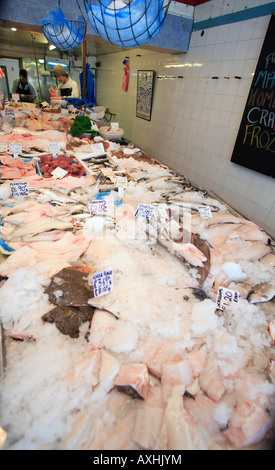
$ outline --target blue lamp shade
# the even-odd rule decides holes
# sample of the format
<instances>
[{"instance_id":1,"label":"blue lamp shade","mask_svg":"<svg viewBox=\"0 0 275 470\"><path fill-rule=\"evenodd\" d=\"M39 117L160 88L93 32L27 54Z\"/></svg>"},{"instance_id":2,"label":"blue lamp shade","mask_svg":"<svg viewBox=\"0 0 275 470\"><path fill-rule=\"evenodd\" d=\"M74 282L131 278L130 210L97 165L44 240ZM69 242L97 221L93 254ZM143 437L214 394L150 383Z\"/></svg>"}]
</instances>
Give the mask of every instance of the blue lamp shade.
<instances>
[{"instance_id":1,"label":"blue lamp shade","mask_svg":"<svg viewBox=\"0 0 275 470\"><path fill-rule=\"evenodd\" d=\"M87 26L82 15L79 16L76 21L71 21L66 19L60 7L58 6L56 11L47 11L48 18L39 21L42 25L42 30L44 35L50 44L63 51L68 51L73 50L80 46L83 42L85 38L86 30Z\"/></svg>"},{"instance_id":2,"label":"blue lamp shade","mask_svg":"<svg viewBox=\"0 0 275 470\"><path fill-rule=\"evenodd\" d=\"M87 14L94 30L104 39L114 45L125 48L136 47L146 43L158 35L163 25L171 0L84 0Z\"/></svg>"}]
</instances>

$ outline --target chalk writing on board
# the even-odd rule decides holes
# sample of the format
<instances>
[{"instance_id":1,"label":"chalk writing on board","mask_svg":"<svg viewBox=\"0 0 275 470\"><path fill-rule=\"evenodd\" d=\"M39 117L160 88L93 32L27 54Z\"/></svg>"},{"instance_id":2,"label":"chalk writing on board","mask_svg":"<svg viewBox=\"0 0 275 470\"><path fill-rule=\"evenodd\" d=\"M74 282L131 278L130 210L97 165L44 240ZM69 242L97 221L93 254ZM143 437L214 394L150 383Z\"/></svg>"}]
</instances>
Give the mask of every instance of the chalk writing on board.
<instances>
[{"instance_id":1,"label":"chalk writing on board","mask_svg":"<svg viewBox=\"0 0 275 470\"><path fill-rule=\"evenodd\" d=\"M275 55L274 49L275 39L275 16L272 15L262 49L245 108L232 156L231 161L271 177L275 178L275 160L274 156L275 150Z\"/></svg>"}]
</instances>

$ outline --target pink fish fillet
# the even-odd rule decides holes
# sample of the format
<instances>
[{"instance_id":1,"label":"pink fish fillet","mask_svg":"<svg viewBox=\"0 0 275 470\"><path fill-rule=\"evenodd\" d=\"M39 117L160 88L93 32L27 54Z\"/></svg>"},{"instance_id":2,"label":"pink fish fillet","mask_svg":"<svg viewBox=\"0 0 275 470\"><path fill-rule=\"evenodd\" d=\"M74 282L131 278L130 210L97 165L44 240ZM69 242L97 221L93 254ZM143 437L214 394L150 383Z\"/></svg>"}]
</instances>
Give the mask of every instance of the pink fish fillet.
<instances>
[{"instance_id":1,"label":"pink fish fillet","mask_svg":"<svg viewBox=\"0 0 275 470\"><path fill-rule=\"evenodd\" d=\"M229 213L215 212L212 213L212 218L206 219L201 219L200 215L196 214L192 216L192 229L193 231L193 226L195 227L197 225L201 225L205 228L215 224L223 224L227 223L236 224L242 224L255 225L254 223L248 220L241 217L237 217Z\"/></svg>"},{"instance_id":2,"label":"pink fish fillet","mask_svg":"<svg viewBox=\"0 0 275 470\"><path fill-rule=\"evenodd\" d=\"M133 434L133 439L141 448L150 450L154 449L155 444L157 440L161 427L164 413L164 409L157 407L153 407L143 404L137 411L136 415L136 419Z\"/></svg>"},{"instance_id":3,"label":"pink fish fillet","mask_svg":"<svg viewBox=\"0 0 275 470\"><path fill-rule=\"evenodd\" d=\"M162 344L156 351L147 363L148 370L153 374L160 378L162 375L162 366L167 362L180 358L179 352L177 346L172 343L167 341L162 343Z\"/></svg>"},{"instance_id":4,"label":"pink fish fillet","mask_svg":"<svg viewBox=\"0 0 275 470\"><path fill-rule=\"evenodd\" d=\"M199 377L199 383L202 389L208 396L208 397L217 402L222 398L226 391L226 388L223 381L221 373L218 367L214 364L213 364L211 359L208 359L205 367L203 371Z\"/></svg>"},{"instance_id":5,"label":"pink fish fillet","mask_svg":"<svg viewBox=\"0 0 275 470\"><path fill-rule=\"evenodd\" d=\"M213 417L213 413L216 407L217 407L217 403L212 400L202 393L196 395L195 400L191 398L184 398L184 407L196 420L199 423L208 431L211 436L217 433L221 430L221 426Z\"/></svg>"},{"instance_id":6,"label":"pink fish fillet","mask_svg":"<svg viewBox=\"0 0 275 470\"><path fill-rule=\"evenodd\" d=\"M271 428L273 423L272 419L263 408L260 407L251 400L245 399L238 404L230 421L230 427L223 433L233 445L238 449L256 444L263 439Z\"/></svg>"},{"instance_id":7,"label":"pink fish fillet","mask_svg":"<svg viewBox=\"0 0 275 470\"><path fill-rule=\"evenodd\" d=\"M198 425L194 418L183 408L183 399L181 387L174 387L173 393L168 402L165 412L164 419L167 431L168 450L206 450L207 447Z\"/></svg>"},{"instance_id":8,"label":"pink fish fillet","mask_svg":"<svg viewBox=\"0 0 275 470\"><path fill-rule=\"evenodd\" d=\"M82 383L86 383L91 385L93 387L98 384L99 380L99 372L101 365L102 359L102 355L100 350L95 350L90 353L86 356L72 365L65 375L63 380L70 383L74 383L78 385Z\"/></svg>"},{"instance_id":9,"label":"pink fish fillet","mask_svg":"<svg viewBox=\"0 0 275 470\"><path fill-rule=\"evenodd\" d=\"M174 386L181 385L185 388L189 386L193 383L194 379L191 366L187 359L182 359L184 360L167 362L163 364L162 369L161 383L163 388L163 392L165 400L168 400L173 390Z\"/></svg>"},{"instance_id":10,"label":"pink fish fillet","mask_svg":"<svg viewBox=\"0 0 275 470\"><path fill-rule=\"evenodd\" d=\"M103 310L95 309L90 328L90 332L88 344L90 349L95 349L104 347L108 338L109 334L113 332L117 325L117 319L110 313Z\"/></svg>"},{"instance_id":11,"label":"pink fish fillet","mask_svg":"<svg viewBox=\"0 0 275 470\"><path fill-rule=\"evenodd\" d=\"M144 364L123 364L120 369L118 374L115 378L113 382L114 386L131 386L143 399L146 398L149 386L149 378L147 366Z\"/></svg>"},{"instance_id":12,"label":"pink fish fillet","mask_svg":"<svg viewBox=\"0 0 275 470\"><path fill-rule=\"evenodd\" d=\"M215 250L212 250L211 255L211 265L219 265L223 264L228 261L237 262L242 260L249 261L258 260L267 254L271 252L271 247L263 243L251 242L246 242L245 241L238 243L226 243Z\"/></svg>"},{"instance_id":13,"label":"pink fish fillet","mask_svg":"<svg viewBox=\"0 0 275 470\"><path fill-rule=\"evenodd\" d=\"M135 450L139 449L138 445L134 442L132 437L134 429L136 418L136 409L132 409L111 431L110 435L105 441L104 446L104 450Z\"/></svg>"}]
</instances>

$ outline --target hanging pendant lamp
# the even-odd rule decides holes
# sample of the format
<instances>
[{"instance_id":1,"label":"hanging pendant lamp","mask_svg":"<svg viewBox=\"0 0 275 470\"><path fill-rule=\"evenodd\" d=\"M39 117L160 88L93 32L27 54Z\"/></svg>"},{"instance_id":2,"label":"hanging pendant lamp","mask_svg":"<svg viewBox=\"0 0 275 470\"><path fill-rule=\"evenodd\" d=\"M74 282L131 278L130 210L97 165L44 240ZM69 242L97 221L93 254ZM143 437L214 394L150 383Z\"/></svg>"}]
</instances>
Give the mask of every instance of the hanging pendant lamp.
<instances>
[{"instance_id":1,"label":"hanging pendant lamp","mask_svg":"<svg viewBox=\"0 0 275 470\"><path fill-rule=\"evenodd\" d=\"M82 15L82 14L78 17L76 21L71 21L66 19L62 10L60 7L60 2L59 0L56 11L47 11L48 18L39 21L42 25L42 30L44 35L49 43L53 45L60 50L64 51L68 51L73 50L80 46L83 42L86 34L87 25Z\"/></svg>"},{"instance_id":2,"label":"hanging pendant lamp","mask_svg":"<svg viewBox=\"0 0 275 470\"><path fill-rule=\"evenodd\" d=\"M171 0L84 0L86 11L89 19L95 31L105 40L114 45L125 48L137 47L146 43L158 35L163 25Z\"/></svg>"}]
</instances>

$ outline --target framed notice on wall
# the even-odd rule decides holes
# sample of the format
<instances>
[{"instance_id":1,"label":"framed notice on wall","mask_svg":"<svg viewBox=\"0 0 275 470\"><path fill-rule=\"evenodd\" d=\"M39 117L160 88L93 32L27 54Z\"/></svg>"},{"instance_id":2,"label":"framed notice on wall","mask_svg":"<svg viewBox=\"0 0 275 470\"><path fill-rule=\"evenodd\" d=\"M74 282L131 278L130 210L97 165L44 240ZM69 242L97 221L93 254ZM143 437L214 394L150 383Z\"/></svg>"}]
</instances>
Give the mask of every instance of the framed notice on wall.
<instances>
[{"instance_id":1,"label":"framed notice on wall","mask_svg":"<svg viewBox=\"0 0 275 470\"><path fill-rule=\"evenodd\" d=\"M271 177L275 178L275 15L273 14L271 18L251 87L238 134L232 156L231 161L238 164Z\"/></svg>"},{"instance_id":2,"label":"framed notice on wall","mask_svg":"<svg viewBox=\"0 0 275 470\"><path fill-rule=\"evenodd\" d=\"M143 119L150 121L151 120L152 104L153 93L154 75L154 71L143 71L139 70L137 73L137 97L136 116Z\"/></svg>"}]
</instances>

